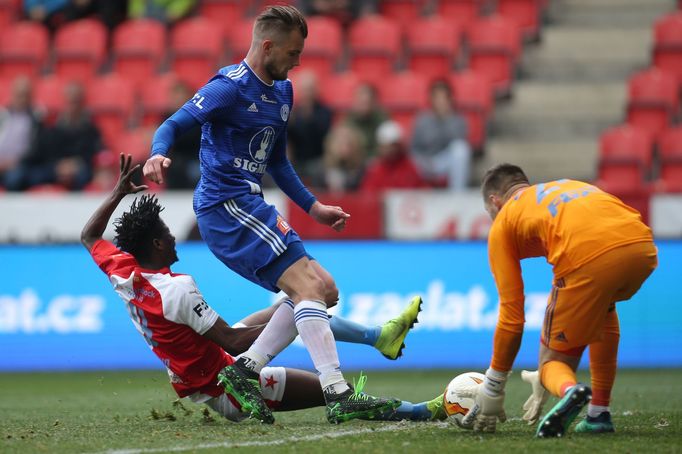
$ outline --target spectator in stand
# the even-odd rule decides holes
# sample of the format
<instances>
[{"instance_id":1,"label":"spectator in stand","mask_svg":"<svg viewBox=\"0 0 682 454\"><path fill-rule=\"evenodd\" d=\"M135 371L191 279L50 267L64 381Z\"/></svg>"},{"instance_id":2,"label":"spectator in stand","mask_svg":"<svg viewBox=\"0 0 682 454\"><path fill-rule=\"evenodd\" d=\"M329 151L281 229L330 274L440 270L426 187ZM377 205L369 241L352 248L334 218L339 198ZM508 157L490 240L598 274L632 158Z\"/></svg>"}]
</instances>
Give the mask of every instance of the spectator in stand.
<instances>
[{"instance_id":1,"label":"spectator in stand","mask_svg":"<svg viewBox=\"0 0 682 454\"><path fill-rule=\"evenodd\" d=\"M102 148L100 133L85 108L83 87L79 83L73 82L65 86L65 109L59 116L54 126L50 128L46 128L39 134L35 145L25 157L17 168L7 174L6 185L9 190L23 190L33 186L45 184L56 184L72 190L80 190L92 179L93 158Z\"/></svg>"},{"instance_id":2,"label":"spectator in stand","mask_svg":"<svg viewBox=\"0 0 682 454\"><path fill-rule=\"evenodd\" d=\"M307 15L322 15L331 17L337 19L342 25L346 26L355 19L363 15L375 13L378 11L378 0L300 0L299 3L302 12Z\"/></svg>"},{"instance_id":3,"label":"spectator in stand","mask_svg":"<svg viewBox=\"0 0 682 454\"><path fill-rule=\"evenodd\" d=\"M467 140L467 127L466 120L455 111L452 91L447 81L437 80L430 86L430 109L419 114L415 122L411 149L412 155L425 178L435 183L439 183L442 179L446 180L447 187L452 190L464 190L468 185L470 173L472 152Z\"/></svg>"},{"instance_id":4,"label":"spectator in stand","mask_svg":"<svg viewBox=\"0 0 682 454\"><path fill-rule=\"evenodd\" d=\"M325 141L325 150L323 160L324 168L322 174L323 181L317 183L331 192L339 193L353 191L357 189L364 173L366 156L364 150L364 140L361 132L351 126L344 124L337 124L330 132Z\"/></svg>"},{"instance_id":5,"label":"spectator in stand","mask_svg":"<svg viewBox=\"0 0 682 454\"><path fill-rule=\"evenodd\" d=\"M10 103L6 107L0 108L0 183L4 180L5 174L16 167L22 158L26 155L33 145L42 126L42 116L32 106L32 85L30 79L26 77L19 77L13 81Z\"/></svg>"},{"instance_id":6,"label":"spectator in stand","mask_svg":"<svg viewBox=\"0 0 682 454\"><path fill-rule=\"evenodd\" d=\"M372 156L376 150L376 132L378 127L390 118L379 104L376 88L371 83L362 83L357 88L354 94L352 107L347 114L344 121L348 124L360 130L365 139L365 149L367 156Z\"/></svg>"},{"instance_id":7,"label":"spectator in stand","mask_svg":"<svg viewBox=\"0 0 682 454\"><path fill-rule=\"evenodd\" d=\"M289 120L287 132L288 136L288 155L300 177L305 181L311 181L312 177L320 172L325 138L331 127L333 112L319 100L317 76L311 71L302 71L296 78L296 101Z\"/></svg>"},{"instance_id":8,"label":"spectator in stand","mask_svg":"<svg viewBox=\"0 0 682 454\"><path fill-rule=\"evenodd\" d=\"M128 0L128 13L130 18L148 18L158 20L170 25L188 16L194 9L198 0Z\"/></svg>"},{"instance_id":9,"label":"spectator in stand","mask_svg":"<svg viewBox=\"0 0 682 454\"><path fill-rule=\"evenodd\" d=\"M194 189L200 177L199 151L201 140L201 127L198 125L184 134L178 136L172 146L173 160L173 165L167 169L166 187L169 189ZM178 81L172 86L170 96L170 104L164 118L168 118L187 102L192 96L193 92L189 86L182 81Z\"/></svg>"},{"instance_id":10,"label":"spectator in stand","mask_svg":"<svg viewBox=\"0 0 682 454\"><path fill-rule=\"evenodd\" d=\"M101 20L109 29L113 29L114 27L125 19L127 12L127 5L125 1L98 0L24 0L24 10L27 17L32 20L44 23L52 32L65 22L93 16Z\"/></svg>"},{"instance_id":11,"label":"spectator in stand","mask_svg":"<svg viewBox=\"0 0 682 454\"><path fill-rule=\"evenodd\" d=\"M393 121L386 121L378 128L376 137L378 146L377 155L368 166L360 186L361 191L382 191L388 189L398 189L421 188L427 186L415 164L412 160L404 143L403 132L399 124Z\"/></svg>"}]
</instances>

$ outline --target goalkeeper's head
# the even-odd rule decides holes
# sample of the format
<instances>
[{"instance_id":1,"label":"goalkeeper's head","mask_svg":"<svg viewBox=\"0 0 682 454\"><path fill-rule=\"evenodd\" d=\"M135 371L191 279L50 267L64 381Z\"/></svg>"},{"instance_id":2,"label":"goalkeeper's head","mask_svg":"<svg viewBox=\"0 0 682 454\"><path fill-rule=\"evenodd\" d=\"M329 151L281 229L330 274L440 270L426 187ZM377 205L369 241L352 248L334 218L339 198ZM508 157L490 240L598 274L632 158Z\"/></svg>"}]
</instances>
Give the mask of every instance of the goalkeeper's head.
<instances>
[{"instance_id":1,"label":"goalkeeper's head","mask_svg":"<svg viewBox=\"0 0 682 454\"><path fill-rule=\"evenodd\" d=\"M529 186L529 181L523 170L519 167L515 165L506 163L497 165L489 169L484 175L481 188L486 210L493 220L497 215L504 204L518 189Z\"/></svg>"},{"instance_id":2,"label":"goalkeeper's head","mask_svg":"<svg viewBox=\"0 0 682 454\"><path fill-rule=\"evenodd\" d=\"M129 210L113 222L116 234L114 241L120 249L133 255L142 266L153 268L169 266L178 260L175 248L175 238L161 218L160 213L163 209L154 195L144 195L134 200Z\"/></svg>"}]
</instances>

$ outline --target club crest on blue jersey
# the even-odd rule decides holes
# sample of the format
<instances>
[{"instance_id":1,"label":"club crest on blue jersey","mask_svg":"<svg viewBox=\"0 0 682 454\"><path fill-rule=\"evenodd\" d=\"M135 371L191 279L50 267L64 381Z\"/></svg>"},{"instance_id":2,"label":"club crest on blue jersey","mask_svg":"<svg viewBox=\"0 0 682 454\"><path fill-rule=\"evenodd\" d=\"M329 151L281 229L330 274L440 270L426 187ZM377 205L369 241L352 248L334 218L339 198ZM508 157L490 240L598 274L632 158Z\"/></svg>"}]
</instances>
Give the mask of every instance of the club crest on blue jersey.
<instances>
[{"instance_id":1,"label":"club crest on blue jersey","mask_svg":"<svg viewBox=\"0 0 682 454\"><path fill-rule=\"evenodd\" d=\"M284 104L281 106L280 113L282 120L286 122L288 118L290 109L288 104Z\"/></svg>"}]
</instances>

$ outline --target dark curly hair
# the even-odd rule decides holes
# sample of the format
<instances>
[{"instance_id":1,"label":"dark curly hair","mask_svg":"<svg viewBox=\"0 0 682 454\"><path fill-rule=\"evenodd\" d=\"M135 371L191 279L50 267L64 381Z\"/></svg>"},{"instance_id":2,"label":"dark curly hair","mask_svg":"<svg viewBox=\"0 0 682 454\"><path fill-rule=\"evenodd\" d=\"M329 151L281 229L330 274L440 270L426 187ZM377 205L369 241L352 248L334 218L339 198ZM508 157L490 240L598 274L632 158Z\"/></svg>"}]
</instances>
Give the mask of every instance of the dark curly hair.
<instances>
[{"instance_id":1,"label":"dark curly hair","mask_svg":"<svg viewBox=\"0 0 682 454\"><path fill-rule=\"evenodd\" d=\"M153 239L161 236L163 232L163 222L160 217L160 213L163 209L155 195L145 195L134 200L129 210L121 215L122 216L114 221L114 225L116 234L114 241L118 248L133 255L139 259L147 259L150 253Z\"/></svg>"}]
</instances>

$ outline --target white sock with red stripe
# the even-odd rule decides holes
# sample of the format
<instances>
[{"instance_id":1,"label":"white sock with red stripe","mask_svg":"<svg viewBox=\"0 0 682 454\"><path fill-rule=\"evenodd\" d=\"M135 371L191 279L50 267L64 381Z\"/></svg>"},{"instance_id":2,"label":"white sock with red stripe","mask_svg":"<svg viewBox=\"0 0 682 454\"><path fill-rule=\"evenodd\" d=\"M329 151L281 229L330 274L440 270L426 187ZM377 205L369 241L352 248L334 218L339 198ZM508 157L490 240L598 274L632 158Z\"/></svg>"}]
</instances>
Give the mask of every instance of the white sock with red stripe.
<instances>
[{"instance_id":1,"label":"white sock with red stripe","mask_svg":"<svg viewBox=\"0 0 682 454\"><path fill-rule=\"evenodd\" d=\"M294 309L294 317L297 329L309 353L318 372L321 385L323 390L331 387L332 393L341 393L349 388L341 372L335 340L331 330L326 305L320 301L308 301L298 303Z\"/></svg>"},{"instance_id":2,"label":"white sock with red stripe","mask_svg":"<svg viewBox=\"0 0 682 454\"><path fill-rule=\"evenodd\" d=\"M291 344L298 334L294 320L294 309L292 300L285 300L277 309L261 333L248 350L240 355L239 358L244 358L247 367L257 373L260 373L261 369L286 347Z\"/></svg>"}]
</instances>

